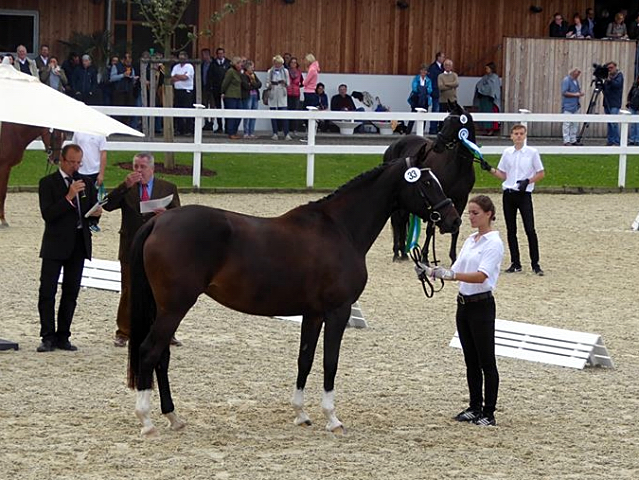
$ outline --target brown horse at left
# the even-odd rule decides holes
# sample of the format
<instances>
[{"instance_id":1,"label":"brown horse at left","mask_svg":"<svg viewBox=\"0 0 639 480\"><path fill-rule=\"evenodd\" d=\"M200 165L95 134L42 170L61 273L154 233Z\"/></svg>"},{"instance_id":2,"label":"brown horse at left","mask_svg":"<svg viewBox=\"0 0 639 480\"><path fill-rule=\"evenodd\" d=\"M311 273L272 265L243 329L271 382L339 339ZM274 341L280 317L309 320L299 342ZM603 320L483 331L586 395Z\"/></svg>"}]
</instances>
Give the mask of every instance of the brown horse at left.
<instances>
[{"instance_id":1,"label":"brown horse at left","mask_svg":"<svg viewBox=\"0 0 639 480\"><path fill-rule=\"evenodd\" d=\"M40 137L44 143L48 162L52 164L58 162L58 158L66 136L65 132L44 127L31 126L6 122L0 122L0 228L9 226L5 216L5 203L11 169L22 161L25 150L30 143Z\"/></svg>"}]
</instances>

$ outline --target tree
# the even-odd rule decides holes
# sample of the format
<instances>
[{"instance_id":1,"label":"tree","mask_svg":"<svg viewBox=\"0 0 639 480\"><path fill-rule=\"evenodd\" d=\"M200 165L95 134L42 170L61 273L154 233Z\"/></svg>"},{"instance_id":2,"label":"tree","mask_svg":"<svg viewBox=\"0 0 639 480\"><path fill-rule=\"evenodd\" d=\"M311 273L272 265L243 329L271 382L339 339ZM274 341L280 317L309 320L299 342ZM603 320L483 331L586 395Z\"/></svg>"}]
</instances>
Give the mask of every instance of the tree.
<instances>
[{"instance_id":1,"label":"tree","mask_svg":"<svg viewBox=\"0 0 639 480\"><path fill-rule=\"evenodd\" d=\"M164 97L164 107L173 107L173 91L170 79L169 61L172 39L176 31L183 29L194 29L194 26L184 24L182 18L192 0L133 0L133 3L137 4L145 21L144 25L149 27L157 44L162 45L165 58ZM240 7L249 3L261 3L262 0L237 0L223 4L222 11L215 11L209 20L209 25L219 22L227 15L235 12ZM174 137L172 118L164 118L164 142L172 142ZM176 49L181 50L198 37L202 35L210 36L212 29L208 28L200 32L189 30L187 43ZM175 161L173 153L166 153L164 165L167 169L175 169Z\"/></svg>"}]
</instances>

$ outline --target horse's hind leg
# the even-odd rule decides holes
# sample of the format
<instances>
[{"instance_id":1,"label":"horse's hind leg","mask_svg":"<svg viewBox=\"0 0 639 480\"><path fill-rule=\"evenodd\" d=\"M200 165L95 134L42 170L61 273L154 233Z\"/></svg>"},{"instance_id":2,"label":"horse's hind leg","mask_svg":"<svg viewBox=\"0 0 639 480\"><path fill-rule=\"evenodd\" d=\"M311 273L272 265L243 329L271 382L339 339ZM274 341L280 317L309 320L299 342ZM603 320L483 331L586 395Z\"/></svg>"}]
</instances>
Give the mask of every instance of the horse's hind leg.
<instances>
[{"instance_id":1,"label":"horse's hind leg","mask_svg":"<svg viewBox=\"0 0 639 480\"><path fill-rule=\"evenodd\" d=\"M0 228L9 226L5 218L5 204L7 193L8 183L10 171L11 167L7 166L2 166L0 169Z\"/></svg>"},{"instance_id":2,"label":"horse's hind leg","mask_svg":"<svg viewBox=\"0 0 639 480\"><path fill-rule=\"evenodd\" d=\"M336 433L343 433L344 429L342 422L338 419L335 413L334 399L335 395L334 390L334 384L337 371L340 348L345 328L350 316L351 308L351 302L328 314L325 322L324 343L324 389L322 403L322 409L327 420L326 430Z\"/></svg>"},{"instance_id":3,"label":"horse's hind leg","mask_svg":"<svg viewBox=\"0 0 639 480\"><path fill-rule=\"evenodd\" d=\"M177 417L174 411L174 406L171 395L168 375L168 371L170 359L170 349L168 346L162 354L161 358L155 368L155 371L158 384L158 389L160 396L162 412L168 420L170 429L175 430L179 430L185 427L185 423Z\"/></svg>"},{"instance_id":4,"label":"horse's hind leg","mask_svg":"<svg viewBox=\"0 0 639 480\"><path fill-rule=\"evenodd\" d=\"M304 401L304 390L308 376L311 370L314 356L319 336L322 326L322 318L319 316L310 317L305 315L302 322L301 331L300 347L298 359L298 373L295 390L292 401L293 407L296 413L295 425L311 425L311 421L307 414L303 411Z\"/></svg>"}]
</instances>

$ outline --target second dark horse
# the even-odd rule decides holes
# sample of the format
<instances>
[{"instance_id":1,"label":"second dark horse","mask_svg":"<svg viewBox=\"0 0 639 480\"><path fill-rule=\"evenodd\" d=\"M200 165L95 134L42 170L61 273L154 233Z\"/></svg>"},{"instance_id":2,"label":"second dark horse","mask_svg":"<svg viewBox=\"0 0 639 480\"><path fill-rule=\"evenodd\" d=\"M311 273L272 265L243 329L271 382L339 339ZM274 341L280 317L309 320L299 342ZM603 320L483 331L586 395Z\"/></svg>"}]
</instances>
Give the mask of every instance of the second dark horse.
<instances>
[{"instance_id":1,"label":"second dark horse","mask_svg":"<svg viewBox=\"0 0 639 480\"><path fill-rule=\"evenodd\" d=\"M455 208L460 216L465 208L469 195L475 183L474 155L464 144L459 134L466 129L468 141L475 142L475 128L472 116L456 103L450 103L450 113L445 119L441 130L434 141L413 135L403 137L389 146L384 155L384 162L403 157L417 157L417 166L431 168L439 180L446 195L452 199ZM393 261L408 258L405 251L409 213L403 209L392 213L391 222L393 230ZM430 243L435 231L433 223L428 223L426 229L426 239L422 249L423 259L427 262ZM459 232L452 233L449 257L454 262L456 258L456 248Z\"/></svg>"}]
</instances>

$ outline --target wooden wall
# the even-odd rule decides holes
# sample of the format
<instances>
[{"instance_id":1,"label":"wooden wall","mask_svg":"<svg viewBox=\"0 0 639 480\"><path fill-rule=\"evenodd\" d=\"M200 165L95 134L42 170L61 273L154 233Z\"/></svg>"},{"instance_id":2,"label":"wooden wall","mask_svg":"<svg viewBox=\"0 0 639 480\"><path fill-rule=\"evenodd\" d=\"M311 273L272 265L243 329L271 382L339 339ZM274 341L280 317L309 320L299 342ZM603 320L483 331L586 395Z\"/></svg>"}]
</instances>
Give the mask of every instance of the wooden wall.
<instances>
[{"instance_id":1,"label":"wooden wall","mask_svg":"<svg viewBox=\"0 0 639 480\"><path fill-rule=\"evenodd\" d=\"M600 63L615 61L624 76L624 107L627 94L634 80L635 51L637 47L636 42L593 40L532 39L518 38L505 38L504 43L504 67L502 79L503 107L505 112L516 112L522 107L538 113L561 113L561 82L572 68L578 68L583 72L579 79L583 90L586 94L582 99L580 113L586 113L594 87L591 83L593 70L592 66L593 62ZM532 123L529 134L539 136L561 136L561 124ZM587 136L602 136L606 128L606 124L590 124ZM599 96L597 113L603 113L602 95Z\"/></svg>"},{"instance_id":2,"label":"wooden wall","mask_svg":"<svg viewBox=\"0 0 639 480\"><path fill-rule=\"evenodd\" d=\"M322 71L367 74L410 74L417 71L422 62L432 62L437 51L443 51L455 61L455 70L462 75L482 75L484 63L495 61L500 69L502 62L502 38L511 36L526 37L545 37L554 12L559 11L569 18L575 12L585 13L585 8L594 6L594 0L537 0L533 2L543 8L543 13L533 14L529 9L531 2L507 0L408 0L409 8L399 9L395 0L297 0L292 4L287 4L282 0L263 0L261 5L251 4L240 7L236 13L227 16L219 23L212 26L213 36L200 39L198 48L224 46L228 56L234 55L246 56L256 61L258 69L269 68L273 54L288 51L300 57L311 51L319 59ZM200 30L210 28L208 20L213 12L220 9L229 0L200 0Z\"/></svg>"},{"instance_id":3,"label":"wooden wall","mask_svg":"<svg viewBox=\"0 0 639 480\"><path fill-rule=\"evenodd\" d=\"M96 4L89 0L1 0L0 5L2 9L39 11L39 27L40 35L39 44L49 44L52 55L68 54L57 40L68 40L74 30L88 34L105 29L105 6L103 2Z\"/></svg>"}]
</instances>

